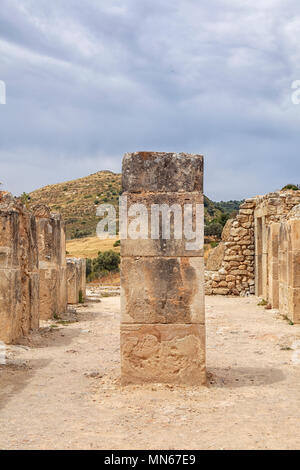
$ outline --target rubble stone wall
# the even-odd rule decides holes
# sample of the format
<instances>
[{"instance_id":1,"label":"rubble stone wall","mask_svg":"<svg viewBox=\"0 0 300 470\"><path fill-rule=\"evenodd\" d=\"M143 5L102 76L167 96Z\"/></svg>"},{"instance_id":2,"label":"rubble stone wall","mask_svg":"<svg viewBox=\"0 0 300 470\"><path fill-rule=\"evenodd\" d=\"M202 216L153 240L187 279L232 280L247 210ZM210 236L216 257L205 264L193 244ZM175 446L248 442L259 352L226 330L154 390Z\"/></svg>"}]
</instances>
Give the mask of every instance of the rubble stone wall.
<instances>
[{"instance_id":1,"label":"rubble stone wall","mask_svg":"<svg viewBox=\"0 0 300 470\"><path fill-rule=\"evenodd\" d=\"M211 264L212 259L215 255L215 251L222 250L223 255L218 271L206 271L205 275L206 279L206 286L205 290L207 295L242 295L248 292L254 294L255 277L254 272L254 256L255 252L254 239L254 219L255 199L248 199L240 207L239 213L235 218L228 221L223 231L221 244L213 251L208 260L208 268Z\"/></svg>"},{"instance_id":2,"label":"rubble stone wall","mask_svg":"<svg viewBox=\"0 0 300 470\"><path fill-rule=\"evenodd\" d=\"M205 274L207 295L219 294L224 295L240 295L255 294L264 298L269 298L269 290L274 280L272 288L274 304L277 305L279 298L276 302L276 290L278 286L276 276L277 263L276 256L267 256L275 247L269 246L270 240L270 230L275 231L276 227L270 228L271 224L281 223L287 216L293 207L300 203L300 191L281 191L261 196L246 200L241 206L237 217L228 221L223 231L221 244L217 248L219 252L224 252L222 260L218 259L217 270L206 270ZM215 249L209 257L206 268L214 267ZM279 236L272 232L272 238ZM269 273L274 270L274 275Z\"/></svg>"}]
</instances>

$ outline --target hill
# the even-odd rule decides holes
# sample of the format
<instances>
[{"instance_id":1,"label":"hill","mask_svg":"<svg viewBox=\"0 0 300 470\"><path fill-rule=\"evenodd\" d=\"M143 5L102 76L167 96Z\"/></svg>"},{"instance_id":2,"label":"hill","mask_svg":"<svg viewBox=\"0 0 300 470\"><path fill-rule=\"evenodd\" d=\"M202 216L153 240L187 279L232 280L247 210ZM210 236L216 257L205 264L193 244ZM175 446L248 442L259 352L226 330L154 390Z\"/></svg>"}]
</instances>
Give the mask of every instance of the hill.
<instances>
[{"instance_id":1,"label":"hill","mask_svg":"<svg viewBox=\"0 0 300 470\"><path fill-rule=\"evenodd\" d=\"M47 186L30 193L31 200L30 204L43 203L48 205L52 211L61 213L66 223L66 231L67 239L81 238L93 235L95 235L96 226L100 219L96 217L96 211L97 205L104 203L109 203L117 207L121 188L121 175L106 171L101 171L94 174L79 179Z\"/></svg>"},{"instance_id":2,"label":"hill","mask_svg":"<svg viewBox=\"0 0 300 470\"><path fill-rule=\"evenodd\" d=\"M119 196L121 193L121 174L116 174L109 171L100 171L91 175L78 179L66 182L46 186L30 193L30 204L43 203L49 205L52 211L61 213L66 223L66 234L68 240L90 237L95 235L96 226L99 220L96 216L96 211L97 205L104 203L111 203L118 209ZM205 205L205 222L207 224L224 219L224 214L229 214L236 210L242 201L234 201L215 203L205 196L204 207Z\"/></svg>"}]
</instances>

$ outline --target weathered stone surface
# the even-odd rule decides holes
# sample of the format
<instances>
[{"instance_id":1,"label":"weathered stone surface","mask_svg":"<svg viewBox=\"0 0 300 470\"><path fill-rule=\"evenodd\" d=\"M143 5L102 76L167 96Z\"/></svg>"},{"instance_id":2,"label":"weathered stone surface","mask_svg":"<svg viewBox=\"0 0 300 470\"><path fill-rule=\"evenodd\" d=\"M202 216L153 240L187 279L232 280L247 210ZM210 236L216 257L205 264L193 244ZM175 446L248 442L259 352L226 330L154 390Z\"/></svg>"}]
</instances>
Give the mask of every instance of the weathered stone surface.
<instances>
[{"instance_id":1,"label":"weathered stone surface","mask_svg":"<svg viewBox=\"0 0 300 470\"><path fill-rule=\"evenodd\" d=\"M7 343L13 342L39 326L39 283L37 239L35 219L27 212L25 208L8 193L0 192L0 293L0 341Z\"/></svg>"},{"instance_id":2,"label":"weathered stone surface","mask_svg":"<svg viewBox=\"0 0 300 470\"><path fill-rule=\"evenodd\" d=\"M51 214L47 206L39 205L35 207L33 212L37 223L39 258L40 284L40 318L46 320L62 313L66 310L67 304L66 268L66 260L65 255L66 251L65 240L65 230L64 223L59 215Z\"/></svg>"},{"instance_id":3,"label":"weathered stone surface","mask_svg":"<svg viewBox=\"0 0 300 470\"><path fill-rule=\"evenodd\" d=\"M121 256L197 256L203 256L204 235L203 218L204 214L203 195L199 193L192 192L190 193L123 193L122 196L127 198L127 213L132 214L131 209L133 212L133 217L128 217L127 238L122 240L121 247ZM184 223L184 214L192 207L192 216L195 221L198 210L198 219L201 225L197 233L198 238L189 239L185 236ZM131 227L131 220L135 221L136 217L140 215L140 210L137 205L142 205L148 215L143 218L138 226ZM136 234L137 239L132 239L132 233ZM136 216L135 207L139 212ZM156 239L152 239L155 235Z\"/></svg>"},{"instance_id":4,"label":"weathered stone surface","mask_svg":"<svg viewBox=\"0 0 300 470\"><path fill-rule=\"evenodd\" d=\"M223 243L222 242L210 252L206 263L206 269L209 271L217 271L222 267L223 259L224 259L225 247Z\"/></svg>"},{"instance_id":5,"label":"weathered stone surface","mask_svg":"<svg viewBox=\"0 0 300 470\"><path fill-rule=\"evenodd\" d=\"M86 298L86 259L67 258L67 272L66 276L67 280L67 300L68 304L77 304L82 301Z\"/></svg>"},{"instance_id":6,"label":"weathered stone surface","mask_svg":"<svg viewBox=\"0 0 300 470\"><path fill-rule=\"evenodd\" d=\"M194 191L203 192L203 156L180 153L142 152L129 153L124 155L122 170L122 186L124 191L133 193L142 192L192 192Z\"/></svg>"},{"instance_id":7,"label":"weathered stone surface","mask_svg":"<svg viewBox=\"0 0 300 470\"><path fill-rule=\"evenodd\" d=\"M122 323L204 323L205 319L204 306L204 263L203 258L184 257L180 258L151 257L123 258L121 264L121 319Z\"/></svg>"},{"instance_id":8,"label":"weathered stone surface","mask_svg":"<svg viewBox=\"0 0 300 470\"><path fill-rule=\"evenodd\" d=\"M204 385L206 382L205 359L205 328L203 325L159 324L137 325L139 324L127 325L121 324L121 358L122 384L154 382L195 385Z\"/></svg>"},{"instance_id":9,"label":"weathered stone surface","mask_svg":"<svg viewBox=\"0 0 300 470\"><path fill-rule=\"evenodd\" d=\"M171 219L171 231L170 236L157 229L155 241L152 230L149 238L149 227L144 225L144 236L147 240L133 239L131 233L128 240L121 239L122 262L121 267L121 349L122 383L160 382L184 384L205 384L204 285L203 239L204 217L202 188L203 184L203 157L198 155L166 153L140 152L133 154L126 154L123 161L123 189L131 207L133 203L143 204L146 209L146 220L153 204L170 206L179 205L180 215ZM201 235L198 245L191 250L186 246L187 240L181 239L184 232L184 222L182 206L200 204L201 211L199 219ZM167 217L165 213L160 220L161 227L163 227ZM195 231L195 217L190 218ZM177 238L171 235L177 228Z\"/></svg>"}]
</instances>

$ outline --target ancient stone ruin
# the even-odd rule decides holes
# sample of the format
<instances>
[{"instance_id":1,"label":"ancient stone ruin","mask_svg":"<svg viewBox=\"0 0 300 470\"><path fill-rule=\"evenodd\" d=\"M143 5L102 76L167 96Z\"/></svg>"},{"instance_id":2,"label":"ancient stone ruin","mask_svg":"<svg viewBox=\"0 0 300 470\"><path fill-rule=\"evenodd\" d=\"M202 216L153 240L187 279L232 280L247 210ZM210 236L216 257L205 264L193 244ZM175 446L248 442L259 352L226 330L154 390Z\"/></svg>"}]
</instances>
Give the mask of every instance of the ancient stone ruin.
<instances>
[{"instance_id":1,"label":"ancient stone ruin","mask_svg":"<svg viewBox=\"0 0 300 470\"><path fill-rule=\"evenodd\" d=\"M8 193L0 192L0 229L1 233L0 244L0 340L6 343L10 343L22 336L28 334L30 330L37 329L39 325L39 278L38 255L37 230L35 217L30 213Z\"/></svg>"},{"instance_id":2,"label":"ancient stone ruin","mask_svg":"<svg viewBox=\"0 0 300 470\"><path fill-rule=\"evenodd\" d=\"M53 215L45 205L38 205L30 211L9 193L0 192L0 228L1 232L0 245L0 341L11 343L32 331L38 329L40 319L47 320L66 311L68 301L67 292L65 237L64 223L59 215ZM79 260L80 289L82 290L82 299L85 299L85 262Z\"/></svg>"},{"instance_id":3,"label":"ancient stone ruin","mask_svg":"<svg viewBox=\"0 0 300 470\"><path fill-rule=\"evenodd\" d=\"M300 191L280 191L246 200L241 206L236 218L228 221L222 235L222 242L211 254L207 262L206 281L206 294L235 295L255 294L263 298L294 322L300 322L297 299L299 284L298 272L300 247L297 245L300 234L299 215Z\"/></svg>"},{"instance_id":4,"label":"ancient stone ruin","mask_svg":"<svg viewBox=\"0 0 300 470\"><path fill-rule=\"evenodd\" d=\"M151 213L153 205L160 206L164 204L170 207L177 205L180 211L179 220L170 223L170 239L164 238L161 227L167 214L162 215L158 222L159 230L153 239L153 220L143 228L140 239L130 239L127 232L121 242L121 366L123 383L158 382L189 384L204 384L206 379L205 366L204 266L203 249L201 242L191 250L187 248L187 238L177 239L174 235L175 229L183 220L185 204L194 211L197 204L201 209L200 223L203 231L203 157L198 155L145 152L125 154L123 162L123 196L126 200L129 216L131 210L138 204L142 204L146 211L146 220Z\"/></svg>"}]
</instances>

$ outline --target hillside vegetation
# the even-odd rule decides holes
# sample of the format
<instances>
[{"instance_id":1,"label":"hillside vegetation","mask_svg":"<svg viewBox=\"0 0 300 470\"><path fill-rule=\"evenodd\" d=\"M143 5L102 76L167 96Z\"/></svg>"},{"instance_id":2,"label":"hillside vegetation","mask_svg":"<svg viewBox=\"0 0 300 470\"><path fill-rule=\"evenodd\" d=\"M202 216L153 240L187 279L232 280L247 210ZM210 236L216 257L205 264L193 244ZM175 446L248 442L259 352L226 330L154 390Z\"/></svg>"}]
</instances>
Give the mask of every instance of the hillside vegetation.
<instances>
[{"instance_id":1,"label":"hillside vegetation","mask_svg":"<svg viewBox=\"0 0 300 470\"><path fill-rule=\"evenodd\" d=\"M83 178L47 186L30 193L31 204L42 203L47 204L53 212L57 212L61 213L66 223L66 231L67 239L83 238L96 235L96 226L100 219L96 217L97 205L104 203L109 203L117 207L121 188L121 175L106 171L101 171Z\"/></svg>"},{"instance_id":2,"label":"hillside vegetation","mask_svg":"<svg viewBox=\"0 0 300 470\"><path fill-rule=\"evenodd\" d=\"M96 236L96 227L99 219L96 215L96 209L99 204L108 203L113 204L118 210L118 203L121 192L121 175L113 173L109 171L100 171L96 173L82 178L70 181L46 186L30 193L30 205L41 203L47 204L53 212L57 212L61 213L66 223L66 230L67 240L84 239L83 244L72 245L68 244L68 249L72 254L81 253L84 244L91 244L93 245L92 253L96 252L98 245L94 237ZM224 224L232 212L237 210L242 201L233 201L216 203L205 197L204 205L205 207L205 221L206 225L210 226L210 232L216 231L220 232L220 227ZM99 240L99 247L101 244L101 240Z\"/></svg>"}]
</instances>

